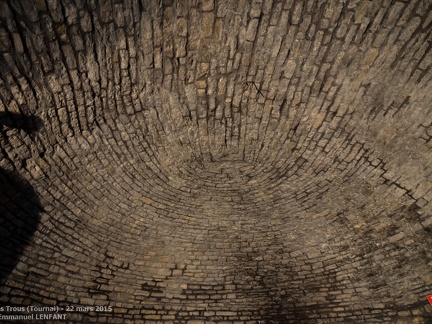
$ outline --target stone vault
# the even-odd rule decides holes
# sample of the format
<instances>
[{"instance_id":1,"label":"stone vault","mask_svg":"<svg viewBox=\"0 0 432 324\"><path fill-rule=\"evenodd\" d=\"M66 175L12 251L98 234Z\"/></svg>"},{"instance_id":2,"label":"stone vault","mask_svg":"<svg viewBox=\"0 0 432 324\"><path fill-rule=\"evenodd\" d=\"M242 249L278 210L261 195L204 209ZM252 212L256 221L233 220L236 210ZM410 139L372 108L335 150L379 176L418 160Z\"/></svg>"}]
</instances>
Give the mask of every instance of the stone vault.
<instances>
[{"instance_id":1,"label":"stone vault","mask_svg":"<svg viewBox=\"0 0 432 324\"><path fill-rule=\"evenodd\" d=\"M151 323L432 323L432 308L425 297L432 294L432 71L432 1L358 0L329 1L315 0L162 0L9 0L0 2L0 256L1 304L12 306L43 306L76 307L66 315L69 322Z\"/></svg>"}]
</instances>

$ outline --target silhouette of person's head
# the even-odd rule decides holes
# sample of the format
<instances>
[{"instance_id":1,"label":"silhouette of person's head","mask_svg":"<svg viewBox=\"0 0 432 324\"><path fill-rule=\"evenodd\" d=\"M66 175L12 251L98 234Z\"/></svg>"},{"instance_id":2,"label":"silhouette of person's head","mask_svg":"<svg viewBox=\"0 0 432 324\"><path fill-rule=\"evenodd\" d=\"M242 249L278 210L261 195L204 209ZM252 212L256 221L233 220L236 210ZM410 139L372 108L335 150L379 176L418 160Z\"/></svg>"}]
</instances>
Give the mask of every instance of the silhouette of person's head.
<instances>
[{"instance_id":1,"label":"silhouette of person's head","mask_svg":"<svg viewBox=\"0 0 432 324\"><path fill-rule=\"evenodd\" d=\"M40 130L43 126L42 120L38 117L33 115L27 116L19 113L9 112L0 112L0 127L6 127L11 128L20 129L24 130L27 134L31 134L35 132Z\"/></svg>"}]
</instances>

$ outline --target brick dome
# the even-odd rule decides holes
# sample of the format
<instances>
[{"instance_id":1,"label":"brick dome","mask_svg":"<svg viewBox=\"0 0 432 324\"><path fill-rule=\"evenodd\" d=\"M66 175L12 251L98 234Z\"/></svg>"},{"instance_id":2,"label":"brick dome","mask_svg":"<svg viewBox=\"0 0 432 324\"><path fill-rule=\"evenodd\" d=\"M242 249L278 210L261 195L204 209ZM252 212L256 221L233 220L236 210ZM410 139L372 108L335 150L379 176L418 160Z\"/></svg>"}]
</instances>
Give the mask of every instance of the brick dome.
<instances>
[{"instance_id":1,"label":"brick dome","mask_svg":"<svg viewBox=\"0 0 432 324\"><path fill-rule=\"evenodd\" d=\"M5 307L59 307L67 322L136 323L431 323L432 308L425 296L432 295L432 105L432 1L346 0L342 1L218 0L157 1L145 0L9 0L0 2L0 286L1 316L26 315L26 311L6 311Z\"/></svg>"}]
</instances>

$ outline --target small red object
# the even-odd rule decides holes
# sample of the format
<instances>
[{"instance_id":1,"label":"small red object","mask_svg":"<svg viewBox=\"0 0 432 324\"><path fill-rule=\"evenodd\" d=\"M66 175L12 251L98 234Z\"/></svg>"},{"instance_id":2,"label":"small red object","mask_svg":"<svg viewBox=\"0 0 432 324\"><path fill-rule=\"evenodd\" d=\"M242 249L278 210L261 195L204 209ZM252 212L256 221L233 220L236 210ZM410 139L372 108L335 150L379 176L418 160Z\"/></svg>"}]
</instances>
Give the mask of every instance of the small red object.
<instances>
[{"instance_id":1,"label":"small red object","mask_svg":"<svg viewBox=\"0 0 432 324\"><path fill-rule=\"evenodd\" d=\"M432 306L432 295L428 295L430 296L427 296L427 298Z\"/></svg>"}]
</instances>

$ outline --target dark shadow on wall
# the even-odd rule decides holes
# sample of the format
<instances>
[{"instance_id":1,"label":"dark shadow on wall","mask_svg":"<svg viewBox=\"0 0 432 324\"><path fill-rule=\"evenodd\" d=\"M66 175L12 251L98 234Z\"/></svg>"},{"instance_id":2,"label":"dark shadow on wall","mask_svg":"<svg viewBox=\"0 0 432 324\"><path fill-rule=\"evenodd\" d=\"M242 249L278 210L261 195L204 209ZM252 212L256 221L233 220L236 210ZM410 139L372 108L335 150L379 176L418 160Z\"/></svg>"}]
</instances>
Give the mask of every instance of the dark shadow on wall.
<instances>
[{"instance_id":1,"label":"dark shadow on wall","mask_svg":"<svg viewBox=\"0 0 432 324\"><path fill-rule=\"evenodd\" d=\"M8 172L0 168L0 285L3 285L5 279L16 266L22 254L24 247L29 244L33 235L37 228L40 219L39 215L42 210L41 205L33 188L23 179L19 175Z\"/></svg>"},{"instance_id":2,"label":"dark shadow on wall","mask_svg":"<svg viewBox=\"0 0 432 324\"><path fill-rule=\"evenodd\" d=\"M36 193L31 185L16 172L10 172L0 167L0 285L3 285L6 278L16 266L23 252L23 250L31 241L33 235L36 230L40 220L39 214L43 210ZM40 118L34 116L28 117L16 113L4 112L0 112L0 130L11 128L20 129L31 135L42 127L42 122Z\"/></svg>"},{"instance_id":3,"label":"dark shadow on wall","mask_svg":"<svg viewBox=\"0 0 432 324\"><path fill-rule=\"evenodd\" d=\"M43 126L43 120L38 117L32 115L30 116L26 116L19 113L5 112L0 112L0 129L9 128L21 129L30 135L40 130Z\"/></svg>"}]
</instances>

